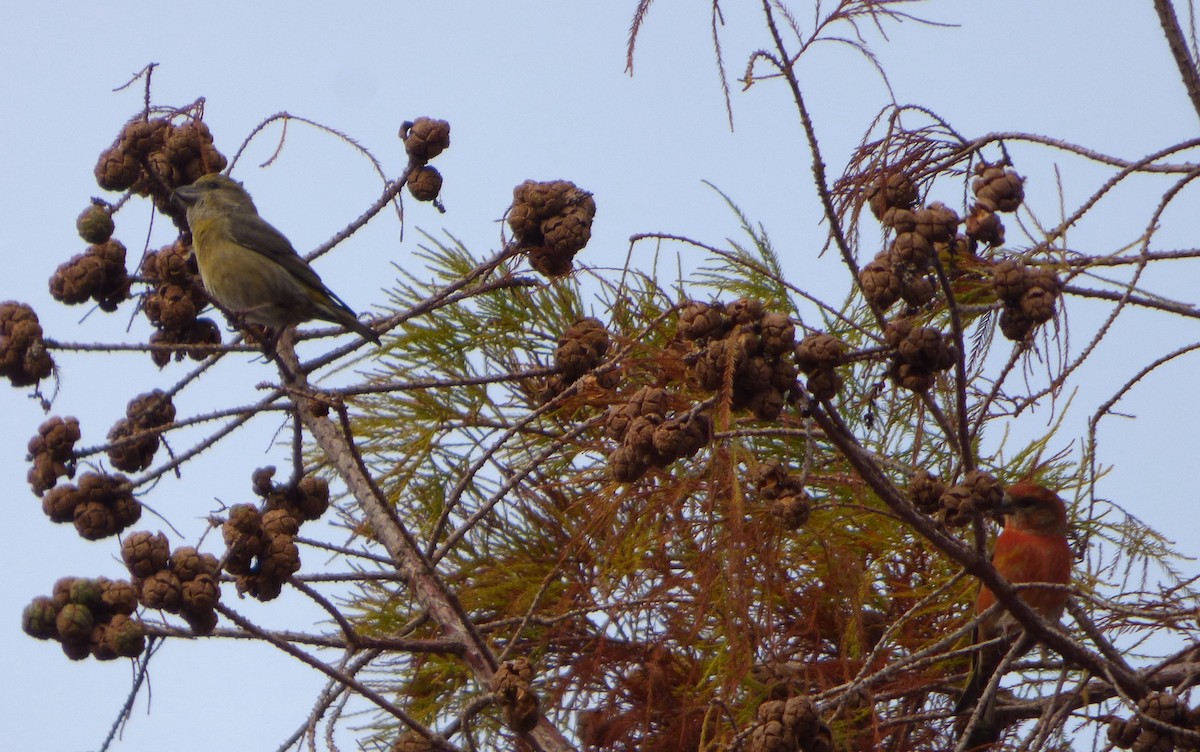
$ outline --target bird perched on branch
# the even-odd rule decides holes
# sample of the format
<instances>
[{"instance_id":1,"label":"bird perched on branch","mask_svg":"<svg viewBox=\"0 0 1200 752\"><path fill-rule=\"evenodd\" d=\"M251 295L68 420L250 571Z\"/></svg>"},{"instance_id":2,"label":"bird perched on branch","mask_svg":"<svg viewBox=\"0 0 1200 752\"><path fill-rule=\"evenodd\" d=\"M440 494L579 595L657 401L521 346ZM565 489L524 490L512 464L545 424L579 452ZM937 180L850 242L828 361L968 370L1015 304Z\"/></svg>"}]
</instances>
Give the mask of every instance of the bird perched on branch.
<instances>
[{"instance_id":1,"label":"bird perched on branch","mask_svg":"<svg viewBox=\"0 0 1200 752\"><path fill-rule=\"evenodd\" d=\"M314 319L340 324L377 344L381 341L376 332L358 319L354 311L327 287L281 232L260 217L250 196L240 183L226 176L214 173L201 177L191 185L178 188L173 197L186 207L187 220L192 234L192 245L204 286L214 301L250 322L264 325L275 330L276 340L285 327Z\"/></svg>"},{"instance_id":2,"label":"bird perched on branch","mask_svg":"<svg viewBox=\"0 0 1200 752\"><path fill-rule=\"evenodd\" d=\"M1068 525L1065 505L1060 497L1048 489L1027 480L1010 485L999 509L1004 515L1004 527L994 546L992 564L1000 575L1012 584L1045 583L1064 585L1069 583L1073 556L1067 539ZM993 610L980 621L976 629L975 642L980 643L999 637L1011 637L1009 641L979 651L955 712L967 715L959 720L961 732L996 670L1022 630L1021 624L1004 609ZM1063 588L1028 588L1019 590L1019 597L1047 621L1058 622L1064 610L1068 594ZM989 707L984 709L962 748L970 750L998 741L1001 730L994 722ZM995 595L986 587L981 587L976 603L976 615L984 615L996 602Z\"/></svg>"}]
</instances>

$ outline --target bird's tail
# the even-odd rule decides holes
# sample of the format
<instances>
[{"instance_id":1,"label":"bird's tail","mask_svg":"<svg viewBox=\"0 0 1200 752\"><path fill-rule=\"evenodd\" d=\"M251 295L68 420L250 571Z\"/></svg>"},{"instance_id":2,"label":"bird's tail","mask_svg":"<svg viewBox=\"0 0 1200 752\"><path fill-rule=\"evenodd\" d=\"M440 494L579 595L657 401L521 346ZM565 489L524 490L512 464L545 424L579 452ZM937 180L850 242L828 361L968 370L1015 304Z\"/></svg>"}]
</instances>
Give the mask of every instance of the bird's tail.
<instances>
[{"instance_id":1,"label":"bird's tail","mask_svg":"<svg viewBox=\"0 0 1200 752\"><path fill-rule=\"evenodd\" d=\"M1006 652L1004 643L981 648L974 657L972 669L954 710L957 717L955 725L957 736L967 732L966 743L958 745L960 749L971 750L979 749L998 742L1001 730L995 722L993 710L994 698L988 699L988 706L982 709L973 725L968 726L982 697L993 675L1003 659Z\"/></svg>"},{"instance_id":2,"label":"bird's tail","mask_svg":"<svg viewBox=\"0 0 1200 752\"><path fill-rule=\"evenodd\" d=\"M352 316L345 320L339 320L338 323L341 323L351 330L359 334L369 341L376 345L380 345L381 341L377 332L356 317Z\"/></svg>"},{"instance_id":3,"label":"bird's tail","mask_svg":"<svg viewBox=\"0 0 1200 752\"><path fill-rule=\"evenodd\" d=\"M973 658L972 668L965 685L954 709L956 715L968 712L974 708L996 669L1003 658L1004 652L1000 646L989 646L978 651Z\"/></svg>"},{"instance_id":4,"label":"bird's tail","mask_svg":"<svg viewBox=\"0 0 1200 752\"><path fill-rule=\"evenodd\" d=\"M319 317L330 322L340 324L362 336L376 345L382 344L377 332L357 318L356 314L339 298L326 288L325 292L329 299L322 302L320 306L322 315Z\"/></svg>"}]
</instances>

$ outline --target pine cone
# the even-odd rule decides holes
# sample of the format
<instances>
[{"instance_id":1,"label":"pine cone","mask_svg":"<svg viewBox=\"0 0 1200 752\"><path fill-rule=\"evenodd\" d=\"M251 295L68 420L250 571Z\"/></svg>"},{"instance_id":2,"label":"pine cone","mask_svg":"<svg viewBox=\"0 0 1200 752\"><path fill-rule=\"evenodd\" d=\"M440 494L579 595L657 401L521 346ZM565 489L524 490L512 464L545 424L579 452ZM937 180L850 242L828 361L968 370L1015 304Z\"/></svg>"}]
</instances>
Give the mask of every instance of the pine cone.
<instances>
[{"instance_id":1,"label":"pine cone","mask_svg":"<svg viewBox=\"0 0 1200 752\"><path fill-rule=\"evenodd\" d=\"M143 580L168 566L170 555L170 547L166 536L160 532L153 534L147 531L140 531L127 536L122 543L121 553L124 563L132 576Z\"/></svg>"},{"instance_id":2,"label":"pine cone","mask_svg":"<svg viewBox=\"0 0 1200 752\"><path fill-rule=\"evenodd\" d=\"M410 158L417 162L424 163L436 157L450 145L450 126L447 121L425 117L420 117L409 123L405 123L399 134L404 142L406 152Z\"/></svg>"}]
</instances>

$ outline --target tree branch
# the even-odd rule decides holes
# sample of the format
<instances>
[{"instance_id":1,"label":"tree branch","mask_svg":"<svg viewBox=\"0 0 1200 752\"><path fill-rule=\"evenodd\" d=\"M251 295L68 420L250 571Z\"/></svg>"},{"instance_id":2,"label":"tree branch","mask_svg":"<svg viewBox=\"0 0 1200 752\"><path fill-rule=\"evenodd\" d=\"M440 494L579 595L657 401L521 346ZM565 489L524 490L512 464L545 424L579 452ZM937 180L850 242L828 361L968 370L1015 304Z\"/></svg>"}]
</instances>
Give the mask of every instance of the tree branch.
<instances>
[{"instance_id":1,"label":"tree branch","mask_svg":"<svg viewBox=\"0 0 1200 752\"><path fill-rule=\"evenodd\" d=\"M399 518L394 508L368 472L348 432L327 416L330 405L314 393L300 367L294 351L288 343L281 342L280 354L292 377L286 381L296 398L298 415L362 510L376 537L388 553L416 599L448 636L462 645L462 657L485 691L490 688L490 681L497 667L496 658L454 594L446 587L415 538ZM536 749L546 752L566 751L572 748L563 735L542 716L528 737ZM344 415L345 406L337 405L337 409Z\"/></svg>"},{"instance_id":2,"label":"tree branch","mask_svg":"<svg viewBox=\"0 0 1200 752\"><path fill-rule=\"evenodd\" d=\"M1200 76L1187 46L1186 40L1170 0L1154 0L1154 6L1172 56L1179 70L1185 89L1198 116L1200 116Z\"/></svg>"}]
</instances>

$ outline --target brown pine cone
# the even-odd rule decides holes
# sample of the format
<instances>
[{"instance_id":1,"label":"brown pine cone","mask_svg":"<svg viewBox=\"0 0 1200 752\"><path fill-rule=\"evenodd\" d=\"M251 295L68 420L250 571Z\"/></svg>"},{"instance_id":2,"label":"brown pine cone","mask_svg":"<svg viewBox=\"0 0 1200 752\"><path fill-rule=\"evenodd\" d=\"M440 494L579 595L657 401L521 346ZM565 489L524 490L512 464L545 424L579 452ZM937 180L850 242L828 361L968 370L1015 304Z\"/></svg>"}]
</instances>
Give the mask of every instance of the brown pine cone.
<instances>
[{"instance_id":1,"label":"brown pine cone","mask_svg":"<svg viewBox=\"0 0 1200 752\"><path fill-rule=\"evenodd\" d=\"M841 364L846 352L846 347L841 341L829 334L819 332L806 336L796 347L796 359L800 369L808 373L821 368L831 368Z\"/></svg>"},{"instance_id":2,"label":"brown pine cone","mask_svg":"<svg viewBox=\"0 0 1200 752\"><path fill-rule=\"evenodd\" d=\"M623 444L609 454L607 460L607 469L610 476L615 481L624 483L637 480L643 476L649 468L649 464L644 456L635 451L632 447Z\"/></svg>"},{"instance_id":3,"label":"brown pine cone","mask_svg":"<svg viewBox=\"0 0 1200 752\"><path fill-rule=\"evenodd\" d=\"M109 613L130 615L136 610L138 602L138 593L131 583L125 580L105 580L102 585L100 599L103 606Z\"/></svg>"},{"instance_id":4,"label":"brown pine cone","mask_svg":"<svg viewBox=\"0 0 1200 752\"><path fill-rule=\"evenodd\" d=\"M54 364L45 346L42 329L35 313L29 306L14 301L0 302L0 377L7 377L14 387L31 386L52 373Z\"/></svg>"},{"instance_id":5,"label":"brown pine cone","mask_svg":"<svg viewBox=\"0 0 1200 752\"><path fill-rule=\"evenodd\" d=\"M762 343L762 350L765 355L777 357L793 349L796 343L795 334L795 325L787 314L776 312L767 312L762 317L760 323L760 335Z\"/></svg>"},{"instance_id":6,"label":"brown pine cone","mask_svg":"<svg viewBox=\"0 0 1200 752\"><path fill-rule=\"evenodd\" d=\"M680 338L686 341L696 341L703 342L711 338L719 338L724 336L733 324L725 314L724 305L718 302L711 304L695 301L691 301L680 308L677 329Z\"/></svg>"},{"instance_id":7,"label":"brown pine cone","mask_svg":"<svg viewBox=\"0 0 1200 752\"><path fill-rule=\"evenodd\" d=\"M866 299L879 309L886 310L900 298L902 293L902 280L885 254L881 254L861 269L859 276L859 282Z\"/></svg>"},{"instance_id":8,"label":"brown pine cone","mask_svg":"<svg viewBox=\"0 0 1200 752\"><path fill-rule=\"evenodd\" d=\"M961 220L954 211L941 202L936 202L916 212L916 232L926 238L930 243L947 242L953 239L957 231L957 227Z\"/></svg>"},{"instance_id":9,"label":"brown pine cone","mask_svg":"<svg viewBox=\"0 0 1200 752\"><path fill-rule=\"evenodd\" d=\"M896 385L913 392L919 393L927 391L934 383L933 373L927 369L916 366L900 358L894 358L891 362L888 373Z\"/></svg>"},{"instance_id":10,"label":"brown pine cone","mask_svg":"<svg viewBox=\"0 0 1200 752\"><path fill-rule=\"evenodd\" d=\"M984 204L976 203L965 221L967 236L972 240L994 246L1002 246L1005 238L1005 229L1002 221L996 212Z\"/></svg>"},{"instance_id":11,"label":"brown pine cone","mask_svg":"<svg viewBox=\"0 0 1200 752\"><path fill-rule=\"evenodd\" d=\"M562 376L568 382L574 381L601 363L610 345L610 341L607 331L599 320L590 317L581 319L570 326L559 339L554 358L555 364L560 370Z\"/></svg>"},{"instance_id":12,"label":"brown pine cone","mask_svg":"<svg viewBox=\"0 0 1200 752\"><path fill-rule=\"evenodd\" d=\"M107 648L117 657L137 658L145 650L145 628L141 621L128 615L122 614L116 614L104 627L104 642Z\"/></svg>"},{"instance_id":13,"label":"brown pine cone","mask_svg":"<svg viewBox=\"0 0 1200 752\"><path fill-rule=\"evenodd\" d=\"M127 536L122 543L121 552L122 558L131 575L143 580L168 566L170 555L170 547L166 536L160 532L153 534L147 531L139 531Z\"/></svg>"},{"instance_id":14,"label":"brown pine cone","mask_svg":"<svg viewBox=\"0 0 1200 752\"><path fill-rule=\"evenodd\" d=\"M200 573L193 578L181 583L181 606L182 610L194 613L212 610L220 597L220 591L217 581L212 575L205 573Z\"/></svg>"},{"instance_id":15,"label":"brown pine cone","mask_svg":"<svg viewBox=\"0 0 1200 752\"><path fill-rule=\"evenodd\" d=\"M161 569L143 580L140 596L140 600L145 607L162 610L172 613L178 613L182 603L182 584L174 573L166 569Z\"/></svg>"},{"instance_id":16,"label":"brown pine cone","mask_svg":"<svg viewBox=\"0 0 1200 752\"><path fill-rule=\"evenodd\" d=\"M406 152L410 158L417 162L424 163L436 157L450 145L450 126L447 121L425 117L419 117L413 121L405 123L399 133L404 143Z\"/></svg>"},{"instance_id":17,"label":"brown pine cone","mask_svg":"<svg viewBox=\"0 0 1200 752\"><path fill-rule=\"evenodd\" d=\"M1030 285L1031 277L1026 267L1021 261L1011 258L999 260L992 269L992 286L998 298L1007 303L1014 304L1018 303Z\"/></svg>"},{"instance_id":18,"label":"brown pine cone","mask_svg":"<svg viewBox=\"0 0 1200 752\"><path fill-rule=\"evenodd\" d=\"M282 582L299 570L301 565L299 551L292 537L287 535L277 535L265 540L260 556L260 575L266 578Z\"/></svg>"},{"instance_id":19,"label":"brown pine cone","mask_svg":"<svg viewBox=\"0 0 1200 752\"><path fill-rule=\"evenodd\" d=\"M218 560L212 554L202 553L192 546L181 546L171 553L169 559L169 568L183 582L195 579L199 575L203 574L215 577L218 573Z\"/></svg>"},{"instance_id":20,"label":"brown pine cone","mask_svg":"<svg viewBox=\"0 0 1200 752\"><path fill-rule=\"evenodd\" d=\"M102 203L91 203L78 217L76 221L77 230L81 238L89 244L103 244L111 238L115 228L110 208Z\"/></svg>"},{"instance_id":21,"label":"brown pine cone","mask_svg":"<svg viewBox=\"0 0 1200 752\"><path fill-rule=\"evenodd\" d=\"M442 174L436 168L429 166L423 166L411 171L405 184L411 194L417 201L428 202L436 200L443 184Z\"/></svg>"},{"instance_id":22,"label":"brown pine cone","mask_svg":"<svg viewBox=\"0 0 1200 752\"><path fill-rule=\"evenodd\" d=\"M976 500L970 488L960 485L956 485L947 489L939 500L940 509L938 516L947 526L956 527L968 524L974 517L976 513Z\"/></svg>"},{"instance_id":23,"label":"brown pine cone","mask_svg":"<svg viewBox=\"0 0 1200 752\"><path fill-rule=\"evenodd\" d=\"M526 254L531 266L537 271L547 278L555 278L563 276L573 271L573 253L561 253L543 245L523 245L519 248Z\"/></svg>"},{"instance_id":24,"label":"brown pine cone","mask_svg":"<svg viewBox=\"0 0 1200 752\"><path fill-rule=\"evenodd\" d=\"M1018 306L1005 305L1001 312L999 323L1000 328L1004 336L1008 339L1015 342L1023 342L1036 325L1022 309Z\"/></svg>"},{"instance_id":25,"label":"brown pine cone","mask_svg":"<svg viewBox=\"0 0 1200 752\"><path fill-rule=\"evenodd\" d=\"M779 519L785 528L791 530L796 530L804 526L811 515L811 504L807 495L803 491L797 494L783 496L773 500L771 508L771 514Z\"/></svg>"},{"instance_id":26,"label":"brown pine cone","mask_svg":"<svg viewBox=\"0 0 1200 752\"><path fill-rule=\"evenodd\" d=\"M60 607L55 604L52 598L45 596L38 596L31 601L22 612L22 628L25 633L34 638L44 640L57 639L58 633L56 622Z\"/></svg>"},{"instance_id":27,"label":"brown pine cone","mask_svg":"<svg viewBox=\"0 0 1200 752\"><path fill-rule=\"evenodd\" d=\"M541 227L543 240L542 244L555 254L572 256L584 248L591 238L592 218L583 207L571 207L562 213L544 220Z\"/></svg>"},{"instance_id":28,"label":"brown pine cone","mask_svg":"<svg viewBox=\"0 0 1200 752\"><path fill-rule=\"evenodd\" d=\"M1035 325L1044 323L1054 317L1055 310L1055 303L1061 292L1062 284L1054 270L1048 267L1033 267L1027 273L1029 285L1020 298L1020 307L1022 311Z\"/></svg>"},{"instance_id":29,"label":"brown pine cone","mask_svg":"<svg viewBox=\"0 0 1200 752\"><path fill-rule=\"evenodd\" d=\"M953 350L953 342L935 328L922 326L912 328L897 346L897 353L905 362L919 370L933 372L944 370L952 366L955 361Z\"/></svg>"},{"instance_id":30,"label":"brown pine cone","mask_svg":"<svg viewBox=\"0 0 1200 752\"><path fill-rule=\"evenodd\" d=\"M786 404L786 397L782 391L774 387L769 388L755 392L748 397L747 406L758 419L767 421L774 420L781 414ZM738 395L735 391L735 404Z\"/></svg>"},{"instance_id":31,"label":"brown pine cone","mask_svg":"<svg viewBox=\"0 0 1200 752\"><path fill-rule=\"evenodd\" d=\"M40 496L55 485L59 477L74 477L75 465L73 453L74 444L82 437L78 420L73 417L62 418L55 416L45 421L39 426L37 435L30 439L27 446L28 454L27 458L35 464L30 470L27 477L35 494Z\"/></svg>"},{"instance_id":32,"label":"brown pine cone","mask_svg":"<svg viewBox=\"0 0 1200 752\"><path fill-rule=\"evenodd\" d=\"M887 171L877 176L866 189L866 197L873 215L886 226L890 226L896 209L912 209L918 198L917 186L906 173L899 171Z\"/></svg>"},{"instance_id":33,"label":"brown pine cone","mask_svg":"<svg viewBox=\"0 0 1200 752\"><path fill-rule=\"evenodd\" d=\"M999 506L1003 499L1003 490L999 482L993 475L981 470L972 470L965 474L961 484L969 490L974 501L974 508L981 512L989 512Z\"/></svg>"},{"instance_id":34,"label":"brown pine cone","mask_svg":"<svg viewBox=\"0 0 1200 752\"><path fill-rule=\"evenodd\" d=\"M59 610L56 619L56 629L60 640L73 643L87 642L90 638L91 631L94 625L94 617L90 609L82 604L68 603Z\"/></svg>"},{"instance_id":35,"label":"brown pine cone","mask_svg":"<svg viewBox=\"0 0 1200 752\"><path fill-rule=\"evenodd\" d=\"M666 464L683 457L692 457L708 443L711 429L710 420L706 414L699 413L678 418L671 418L656 427L652 437L653 448Z\"/></svg>"},{"instance_id":36,"label":"brown pine cone","mask_svg":"<svg viewBox=\"0 0 1200 752\"><path fill-rule=\"evenodd\" d=\"M832 399L841 389L844 384L844 378L832 368L818 368L811 371L806 382L806 388L813 398L820 400Z\"/></svg>"},{"instance_id":37,"label":"brown pine cone","mask_svg":"<svg viewBox=\"0 0 1200 752\"><path fill-rule=\"evenodd\" d=\"M908 491L910 500L918 510L927 514L932 514L938 510L940 498L945 491L945 484L935 476L923 469L919 469L912 476L909 482Z\"/></svg>"},{"instance_id":38,"label":"brown pine cone","mask_svg":"<svg viewBox=\"0 0 1200 752\"><path fill-rule=\"evenodd\" d=\"M893 241L888 252L888 258L894 269L904 265L908 265L917 270L922 270L929 266L934 253L933 244L923 235L917 232L910 232L897 235Z\"/></svg>"},{"instance_id":39,"label":"brown pine cone","mask_svg":"<svg viewBox=\"0 0 1200 752\"><path fill-rule=\"evenodd\" d=\"M902 299L911 306L920 307L931 301L935 296L937 289L935 282L928 274L904 278L901 294Z\"/></svg>"},{"instance_id":40,"label":"brown pine cone","mask_svg":"<svg viewBox=\"0 0 1200 752\"><path fill-rule=\"evenodd\" d=\"M52 522L62 523L74 521L75 508L85 500L74 484L65 484L51 489L42 497L42 510Z\"/></svg>"},{"instance_id":41,"label":"brown pine cone","mask_svg":"<svg viewBox=\"0 0 1200 752\"><path fill-rule=\"evenodd\" d=\"M980 204L990 207L993 211L1006 212L1014 212L1020 205L1024 199L1023 180L1015 171L998 166L993 166L980 163L977 167L977 176L972 182L972 189Z\"/></svg>"},{"instance_id":42,"label":"brown pine cone","mask_svg":"<svg viewBox=\"0 0 1200 752\"><path fill-rule=\"evenodd\" d=\"M84 501L75 507L73 513L73 523L79 535L86 540L98 540L116 534L120 529L115 516L109 507L99 502L93 501Z\"/></svg>"},{"instance_id":43,"label":"brown pine cone","mask_svg":"<svg viewBox=\"0 0 1200 752\"><path fill-rule=\"evenodd\" d=\"M519 734L529 733L537 723L539 700L531 685L533 678L532 666L526 658L522 657L502 663L492 677L491 688L497 702L502 708L506 725Z\"/></svg>"},{"instance_id":44,"label":"brown pine cone","mask_svg":"<svg viewBox=\"0 0 1200 752\"><path fill-rule=\"evenodd\" d=\"M284 508L276 508L263 513L262 524L262 533L269 538L280 536L294 537L298 532L300 525L298 520L291 510Z\"/></svg>"}]
</instances>

